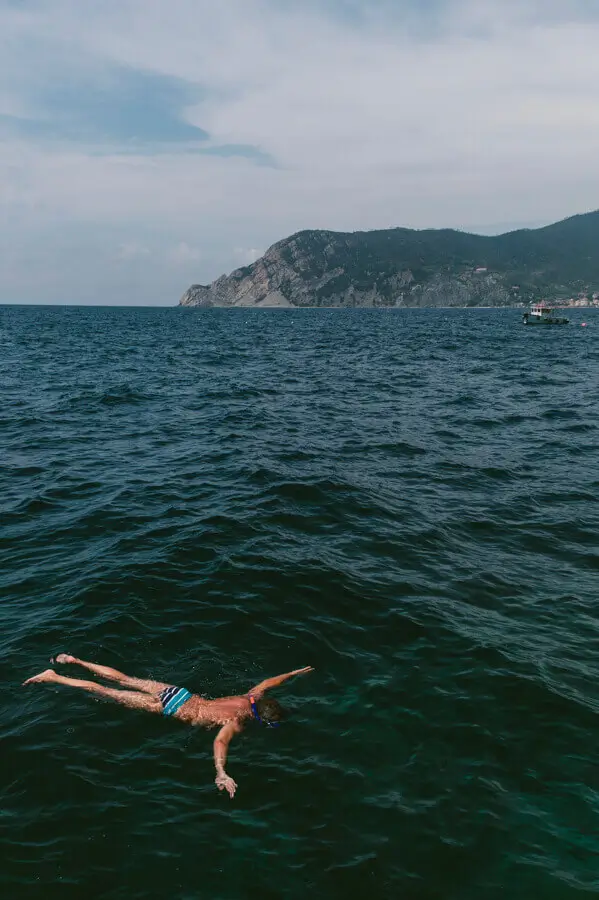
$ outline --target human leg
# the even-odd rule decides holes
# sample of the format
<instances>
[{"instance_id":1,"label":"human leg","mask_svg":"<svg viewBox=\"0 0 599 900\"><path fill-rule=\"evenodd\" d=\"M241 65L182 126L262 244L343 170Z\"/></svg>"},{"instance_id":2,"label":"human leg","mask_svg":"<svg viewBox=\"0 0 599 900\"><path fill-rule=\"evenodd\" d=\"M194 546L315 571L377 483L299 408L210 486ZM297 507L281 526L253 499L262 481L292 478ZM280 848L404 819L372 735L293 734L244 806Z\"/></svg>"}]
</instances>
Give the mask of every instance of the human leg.
<instances>
[{"instance_id":1,"label":"human leg","mask_svg":"<svg viewBox=\"0 0 599 900\"><path fill-rule=\"evenodd\" d=\"M168 684L148 679L141 679L128 676L121 672L113 668L88 662L67 654L62 653L57 656L55 661L64 664L76 664L86 669L96 675L107 680L114 681L128 688L150 694L157 694L168 687Z\"/></svg>"},{"instance_id":2,"label":"human leg","mask_svg":"<svg viewBox=\"0 0 599 900\"><path fill-rule=\"evenodd\" d=\"M130 708L141 709L151 712L162 713L162 704L158 696L140 691L123 691L106 687L95 682L65 677L57 674L52 669L48 669L25 681L24 685L35 683L54 683L82 689L86 691L115 701Z\"/></svg>"}]
</instances>

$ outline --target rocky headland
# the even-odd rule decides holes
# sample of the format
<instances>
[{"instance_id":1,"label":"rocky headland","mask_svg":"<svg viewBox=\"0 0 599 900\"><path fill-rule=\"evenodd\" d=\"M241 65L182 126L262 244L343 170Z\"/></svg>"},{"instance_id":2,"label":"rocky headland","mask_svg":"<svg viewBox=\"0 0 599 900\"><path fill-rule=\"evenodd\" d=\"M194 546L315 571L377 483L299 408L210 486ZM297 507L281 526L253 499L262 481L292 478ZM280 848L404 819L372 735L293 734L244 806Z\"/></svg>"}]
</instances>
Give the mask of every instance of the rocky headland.
<instances>
[{"instance_id":1,"label":"rocky headland","mask_svg":"<svg viewBox=\"0 0 599 900\"><path fill-rule=\"evenodd\" d=\"M449 229L420 231L401 228L367 232L345 233L317 230L301 231L275 244L254 264L237 269L208 285L193 284L180 299L181 306L200 307L444 307L519 306L543 296L560 302L588 297L599 291L599 211L575 216L544 228L519 230L496 236L482 236Z\"/></svg>"}]
</instances>

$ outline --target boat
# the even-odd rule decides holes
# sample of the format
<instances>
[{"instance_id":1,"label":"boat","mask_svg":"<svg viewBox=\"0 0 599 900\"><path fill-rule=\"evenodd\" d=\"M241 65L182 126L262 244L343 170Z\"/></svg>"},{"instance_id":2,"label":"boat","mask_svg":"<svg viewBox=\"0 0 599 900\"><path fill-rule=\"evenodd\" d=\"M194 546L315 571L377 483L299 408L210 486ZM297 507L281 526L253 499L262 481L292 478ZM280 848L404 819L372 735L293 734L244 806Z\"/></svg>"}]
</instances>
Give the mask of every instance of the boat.
<instances>
[{"instance_id":1,"label":"boat","mask_svg":"<svg viewBox=\"0 0 599 900\"><path fill-rule=\"evenodd\" d=\"M555 316L553 308L542 301L532 305L530 311L526 311L523 315L523 324L528 325L565 325L569 324L569 319L565 317Z\"/></svg>"}]
</instances>

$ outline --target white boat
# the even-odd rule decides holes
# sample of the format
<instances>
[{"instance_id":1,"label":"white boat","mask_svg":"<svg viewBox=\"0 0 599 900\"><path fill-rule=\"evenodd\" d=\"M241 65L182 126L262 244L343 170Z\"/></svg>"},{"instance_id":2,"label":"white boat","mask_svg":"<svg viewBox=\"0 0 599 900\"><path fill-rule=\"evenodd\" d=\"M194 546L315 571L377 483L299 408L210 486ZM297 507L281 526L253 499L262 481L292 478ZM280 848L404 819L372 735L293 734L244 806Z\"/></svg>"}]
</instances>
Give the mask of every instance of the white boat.
<instances>
[{"instance_id":1,"label":"white boat","mask_svg":"<svg viewBox=\"0 0 599 900\"><path fill-rule=\"evenodd\" d=\"M554 309L542 301L532 305L530 311L524 312L522 322L526 325L565 325L569 324L569 319L553 315Z\"/></svg>"}]
</instances>

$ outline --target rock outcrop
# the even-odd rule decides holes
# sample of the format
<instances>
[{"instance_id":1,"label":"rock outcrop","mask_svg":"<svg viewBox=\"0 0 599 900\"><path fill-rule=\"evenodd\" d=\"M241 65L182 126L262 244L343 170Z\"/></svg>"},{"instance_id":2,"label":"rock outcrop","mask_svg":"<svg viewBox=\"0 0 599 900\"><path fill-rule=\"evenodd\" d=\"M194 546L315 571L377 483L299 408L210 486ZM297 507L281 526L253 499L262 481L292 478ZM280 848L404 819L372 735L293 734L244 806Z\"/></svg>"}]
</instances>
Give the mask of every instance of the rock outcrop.
<instances>
[{"instance_id":1,"label":"rock outcrop","mask_svg":"<svg viewBox=\"0 0 599 900\"><path fill-rule=\"evenodd\" d=\"M328 231L302 231L277 243L252 265L240 268L208 285L192 285L180 299L180 306L209 307L374 307L507 306L522 304L542 294L560 298L595 289L599 284L599 259L594 251L599 242L599 213L589 213L540 229L518 231L492 237L447 230L418 231L399 229L346 234Z\"/></svg>"}]
</instances>

